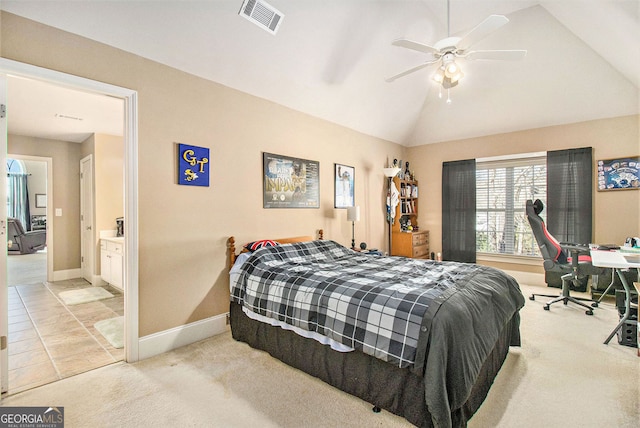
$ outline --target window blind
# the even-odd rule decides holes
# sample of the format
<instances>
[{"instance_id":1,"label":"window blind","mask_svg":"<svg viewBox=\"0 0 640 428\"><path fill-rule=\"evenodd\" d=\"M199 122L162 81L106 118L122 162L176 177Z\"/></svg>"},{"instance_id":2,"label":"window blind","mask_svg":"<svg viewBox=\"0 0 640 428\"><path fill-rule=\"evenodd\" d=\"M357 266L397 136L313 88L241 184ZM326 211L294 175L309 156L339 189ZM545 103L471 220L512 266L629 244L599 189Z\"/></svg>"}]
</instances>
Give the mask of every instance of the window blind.
<instances>
[{"instance_id":1,"label":"window blind","mask_svg":"<svg viewBox=\"0 0 640 428\"><path fill-rule=\"evenodd\" d=\"M513 159L477 162L476 167L476 248L477 252L530 256L539 255L539 250L526 217L525 206L527 199L540 199L546 204L546 156L536 156Z\"/></svg>"}]
</instances>

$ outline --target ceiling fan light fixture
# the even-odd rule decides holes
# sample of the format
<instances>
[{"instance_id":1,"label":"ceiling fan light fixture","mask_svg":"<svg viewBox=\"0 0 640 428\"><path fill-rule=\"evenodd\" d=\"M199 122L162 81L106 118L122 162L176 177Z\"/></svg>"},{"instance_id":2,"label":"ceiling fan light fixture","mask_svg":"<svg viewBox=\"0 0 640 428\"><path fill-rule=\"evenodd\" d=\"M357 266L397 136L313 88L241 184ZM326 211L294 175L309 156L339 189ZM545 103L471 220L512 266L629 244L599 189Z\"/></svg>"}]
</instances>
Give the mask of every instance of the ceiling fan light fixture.
<instances>
[{"instance_id":1,"label":"ceiling fan light fixture","mask_svg":"<svg viewBox=\"0 0 640 428\"><path fill-rule=\"evenodd\" d=\"M453 62L447 63L445 69L445 76L446 74L449 78L450 77L456 74L459 70L459 68L455 62L456 61L451 61Z\"/></svg>"},{"instance_id":2,"label":"ceiling fan light fixture","mask_svg":"<svg viewBox=\"0 0 640 428\"><path fill-rule=\"evenodd\" d=\"M451 81L457 83L463 76L464 78L464 74L461 69L458 68L456 73L452 74L454 75L447 76Z\"/></svg>"},{"instance_id":3,"label":"ceiling fan light fixture","mask_svg":"<svg viewBox=\"0 0 640 428\"><path fill-rule=\"evenodd\" d=\"M441 84L442 84L445 78L445 71L443 66L440 66L435 73L432 78L436 83Z\"/></svg>"},{"instance_id":4,"label":"ceiling fan light fixture","mask_svg":"<svg viewBox=\"0 0 640 428\"><path fill-rule=\"evenodd\" d=\"M453 81L450 79L445 77L445 78L442 83L442 87L446 89L449 89L458 85L458 81Z\"/></svg>"}]
</instances>

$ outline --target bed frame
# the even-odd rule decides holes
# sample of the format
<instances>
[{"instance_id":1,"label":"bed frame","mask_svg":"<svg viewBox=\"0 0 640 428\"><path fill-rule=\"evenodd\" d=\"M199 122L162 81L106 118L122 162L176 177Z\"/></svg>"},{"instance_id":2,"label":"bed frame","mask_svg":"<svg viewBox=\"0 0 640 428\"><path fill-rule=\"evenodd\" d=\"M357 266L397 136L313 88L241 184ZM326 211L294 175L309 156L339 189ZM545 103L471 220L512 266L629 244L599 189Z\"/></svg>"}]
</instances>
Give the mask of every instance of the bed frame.
<instances>
[{"instance_id":1,"label":"bed frame","mask_svg":"<svg viewBox=\"0 0 640 428\"><path fill-rule=\"evenodd\" d=\"M322 240L324 232L322 228L317 231L317 238L309 235L305 236L291 237L276 239L273 240L282 244L291 243L311 241L317 239ZM242 247L240 252L236 255L235 238L236 237L232 236L228 238L228 246L230 255L228 269L230 270L235 262L238 255L242 253L248 251Z\"/></svg>"},{"instance_id":2,"label":"bed frame","mask_svg":"<svg viewBox=\"0 0 640 428\"><path fill-rule=\"evenodd\" d=\"M374 412L379 412L381 408L400 416L419 427L433 427L432 419L425 402L425 378L414 373L410 368L400 368L358 351L342 353L332 350L329 346L323 345L312 339L302 337L293 332L251 319L244 313L240 305L232 302L230 306L230 322L233 339L247 343L252 347L266 352L288 365L320 379L329 384L343 391L360 398L372 404ZM501 333L492 351L485 361L468 398L461 408L452 410L452 426L457 427L464 427L483 402L508 353L512 337L519 332L519 318L514 316ZM275 240L281 243L302 242L315 239L307 236ZM231 237L228 242L231 255L230 267L236 259L235 239ZM322 229L318 235L322 239Z\"/></svg>"}]
</instances>

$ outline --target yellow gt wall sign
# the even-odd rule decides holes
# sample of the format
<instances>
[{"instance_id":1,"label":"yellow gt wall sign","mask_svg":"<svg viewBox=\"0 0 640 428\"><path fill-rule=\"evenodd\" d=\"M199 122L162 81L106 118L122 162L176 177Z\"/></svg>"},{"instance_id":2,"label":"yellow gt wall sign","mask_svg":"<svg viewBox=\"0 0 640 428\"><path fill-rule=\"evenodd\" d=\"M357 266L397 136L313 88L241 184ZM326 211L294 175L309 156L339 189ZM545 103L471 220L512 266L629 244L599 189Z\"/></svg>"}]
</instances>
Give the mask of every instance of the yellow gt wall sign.
<instances>
[{"instance_id":1,"label":"yellow gt wall sign","mask_svg":"<svg viewBox=\"0 0 640 428\"><path fill-rule=\"evenodd\" d=\"M182 185L205 186L209 187L209 177L210 173L209 162L209 149L190 145L178 144L178 184Z\"/></svg>"}]
</instances>

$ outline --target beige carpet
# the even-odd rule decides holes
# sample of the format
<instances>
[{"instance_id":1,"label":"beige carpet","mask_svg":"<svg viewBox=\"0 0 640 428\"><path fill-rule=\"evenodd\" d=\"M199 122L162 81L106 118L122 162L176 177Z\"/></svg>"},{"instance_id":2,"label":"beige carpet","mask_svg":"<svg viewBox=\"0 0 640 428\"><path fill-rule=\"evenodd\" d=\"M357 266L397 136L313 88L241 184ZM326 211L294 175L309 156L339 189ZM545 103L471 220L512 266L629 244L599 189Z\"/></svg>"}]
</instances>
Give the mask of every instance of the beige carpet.
<instances>
[{"instance_id":1,"label":"beige carpet","mask_svg":"<svg viewBox=\"0 0 640 428\"><path fill-rule=\"evenodd\" d=\"M58 295L63 302L68 306L76 305L105 299L114 297L112 294L103 288L99 287L89 287L85 288L70 290L58 293Z\"/></svg>"},{"instance_id":2,"label":"beige carpet","mask_svg":"<svg viewBox=\"0 0 640 428\"><path fill-rule=\"evenodd\" d=\"M369 404L342 392L283 364L264 353L232 340L228 332L209 339L133 364L119 363L6 398L2 402L2 406L64 406L67 427L101 426L134 427L142 426L207 427L409 427L405 420L385 412L374 414ZM612 304L606 304L592 316L586 316L583 310L573 306L553 305L550 311L543 311L543 301L527 300L522 315L523 347L512 349L485 402L469 424L471 428L607 427L636 428L640 419L640 359L633 348L618 345L615 339L607 346L602 343L617 321L616 311ZM522 286L528 294L535 288Z\"/></svg>"}]
</instances>

